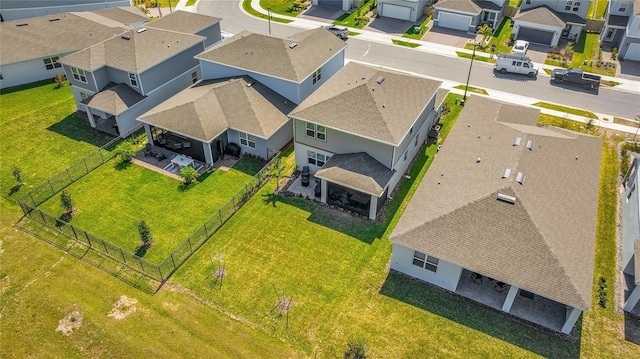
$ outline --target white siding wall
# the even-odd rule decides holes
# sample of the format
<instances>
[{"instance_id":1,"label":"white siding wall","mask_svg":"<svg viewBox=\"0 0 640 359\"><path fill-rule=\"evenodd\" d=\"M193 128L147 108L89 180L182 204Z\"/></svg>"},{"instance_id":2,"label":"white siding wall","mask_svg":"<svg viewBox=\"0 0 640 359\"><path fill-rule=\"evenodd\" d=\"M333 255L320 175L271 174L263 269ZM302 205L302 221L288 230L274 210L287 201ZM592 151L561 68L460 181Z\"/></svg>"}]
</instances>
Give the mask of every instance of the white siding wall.
<instances>
[{"instance_id":1,"label":"white siding wall","mask_svg":"<svg viewBox=\"0 0 640 359\"><path fill-rule=\"evenodd\" d=\"M625 189L621 198L622 206L622 239L623 243L622 254L622 264L624 272L633 276L635 267L632 260L634 251L634 241L640 237L640 187L637 169L635 173L628 181ZM638 160L634 160L634 164L638 166Z\"/></svg>"},{"instance_id":2,"label":"white siding wall","mask_svg":"<svg viewBox=\"0 0 640 359\"><path fill-rule=\"evenodd\" d=\"M10 64L0 66L0 72L4 80L0 80L0 88L5 88L24 84L47 79L51 79L55 77L56 72L64 75L65 73L63 67L47 70L42 58ZM69 54L53 55L61 58Z\"/></svg>"},{"instance_id":3,"label":"white siding wall","mask_svg":"<svg viewBox=\"0 0 640 359\"><path fill-rule=\"evenodd\" d=\"M414 250L394 243L393 246L391 261L391 268L408 275L425 281L446 289L452 292L456 290L463 268L454 264L439 259L438 269L435 273L412 264L413 258Z\"/></svg>"}]
</instances>

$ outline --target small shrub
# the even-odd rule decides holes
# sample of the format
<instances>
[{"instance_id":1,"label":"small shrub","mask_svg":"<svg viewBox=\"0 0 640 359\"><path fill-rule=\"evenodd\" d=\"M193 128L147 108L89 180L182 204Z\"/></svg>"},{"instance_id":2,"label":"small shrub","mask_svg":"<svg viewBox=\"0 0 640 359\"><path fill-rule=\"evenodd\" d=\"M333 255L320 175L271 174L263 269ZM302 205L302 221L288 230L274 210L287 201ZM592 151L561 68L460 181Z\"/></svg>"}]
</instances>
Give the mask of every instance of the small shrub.
<instances>
[{"instance_id":1,"label":"small shrub","mask_svg":"<svg viewBox=\"0 0 640 359\"><path fill-rule=\"evenodd\" d=\"M179 175L183 180L185 185L189 185L190 184L198 177L198 173L193 167L189 166L184 166L180 171Z\"/></svg>"},{"instance_id":2,"label":"small shrub","mask_svg":"<svg viewBox=\"0 0 640 359\"><path fill-rule=\"evenodd\" d=\"M367 347L363 338L359 338L355 340L350 340L347 345L347 349L344 353L344 359L366 359L367 355L368 347Z\"/></svg>"},{"instance_id":3,"label":"small shrub","mask_svg":"<svg viewBox=\"0 0 640 359\"><path fill-rule=\"evenodd\" d=\"M138 231L141 241L142 241L142 245L140 245L148 246L152 241L153 240L152 235L150 228L147 223L143 220L139 223L138 227Z\"/></svg>"},{"instance_id":4,"label":"small shrub","mask_svg":"<svg viewBox=\"0 0 640 359\"><path fill-rule=\"evenodd\" d=\"M621 154L620 173L621 177L625 176L629 169L631 164L629 152L640 152L640 145L635 142L625 142L621 147Z\"/></svg>"},{"instance_id":5,"label":"small shrub","mask_svg":"<svg viewBox=\"0 0 640 359\"><path fill-rule=\"evenodd\" d=\"M598 55L597 59L600 60L602 60L602 48L603 47L599 46L598 51Z\"/></svg>"},{"instance_id":6,"label":"small shrub","mask_svg":"<svg viewBox=\"0 0 640 359\"><path fill-rule=\"evenodd\" d=\"M21 170L18 166L14 165L12 165L12 174L16 180L18 186L22 186L24 184Z\"/></svg>"},{"instance_id":7,"label":"small shrub","mask_svg":"<svg viewBox=\"0 0 640 359\"><path fill-rule=\"evenodd\" d=\"M125 163L131 161L132 157L136 154L136 150L131 142L127 141L123 141L115 148L114 152L116 157L119 157L121 163Z\"/></svg>"},{"instance_id":8,"label":"small shrub","mask_svg":"<svg viewBox=\"0 0 640 359\"><path fill-rule=\"evenodd\" d=\"M71 195L67 190L63 190L61 193L60 199L61 203L61 206L65 212L65 214L70 215L73 213L74 207L74 201Z\"/></svg>"},{"instance_id":9,"label":"small shrub","mask_svg":"<svg viewBox=\"0 0 640 359\"><path fill-rule=\"evenodd\" d=\"M618 51L617 47L613 47L611 55L612 60L616 60L618 55Z\"/></svg>"},{"instance_id":10,"label":"small shrub","mask_svg":"<svg viewBox=\"0 0 640 359\"><path fill-rule=\"evenodd\" d=\"M607 298L607 292L606 294L607 288L606 279L602 276L599 281L598 295L599 297L599 304L602 308L606 308L608 299Z\"/></svg>"},{"instance_id":11,"label":"small shrub","mask_svg":"<svg viewBox=\"0 0 640 359\"><path fill-rule=\"evenodd\" d=\"M65 81L65 76L57 72L56 71L55 76L56 88L60 88L64 87Z\"/></svg>"}]
</instances>

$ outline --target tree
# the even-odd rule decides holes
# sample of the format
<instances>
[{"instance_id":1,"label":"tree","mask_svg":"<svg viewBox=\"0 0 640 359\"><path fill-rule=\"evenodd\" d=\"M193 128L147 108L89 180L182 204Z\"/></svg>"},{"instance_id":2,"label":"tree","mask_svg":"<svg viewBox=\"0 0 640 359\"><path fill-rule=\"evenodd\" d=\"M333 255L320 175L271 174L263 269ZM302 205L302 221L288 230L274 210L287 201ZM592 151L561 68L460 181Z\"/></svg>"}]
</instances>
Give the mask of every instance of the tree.
<instances>
[{"instance_id":1,"label":"tree","mask_svg":"<svg viewBox=\"0 0 640 359\"><path fill-rule=\"evenodd\" d=\"M347 345L348 347L344 354L344 359L366 359L367 355L368 347L366 346L364 338L359 338L355 340L350 340Z\"/></svg>"},{"instance_id":2,"label":"tree","mask_svg":"<svg viewBox=\"0 0 640 359\"><path fill-rule=\"evenodd\" d=\"M488 44L488 38L492 36L493 32L493 30L489 25L485 24L478 28L478 33L482 35L483 37L479 46L484 49Z\"/></svg>"},{"instance_id":3,"label":"tree","mask_svg":"<svg viewBox=\"0 0 640 359\"><path fill-rule=\"evenodd\" d=\"M181 168L179 175L183 180L185 185L189 185L190 184L198 177L198 173L193 167L189 166L184 166L186 167Z\"/></svg>"},{"instance_id":4,"label":"tree","mask_svg":"<svg viewBox=\"0 0 640 359\"><path fill-rule=\"evenodd\" d=\"M67 190L63 190L60 197L61 201L61 207L65 210L65 214L69 215L71 216L73 212L74 208L74 201L71 195Z\"/></svg>"},{"instance_id":5,"label":"tree","mask_svg":"<svg viewBox=\"0 0 640 359\"><path fill-rule=\"evenodd\" d=\"M60 88L64 87L65 82L65 76L57 72L56 71L55 76L56 88Z\"/></svg>"},{"instance_id":6,"label":"tree","mask_svg":"<svg viewBox=\"0 0 640 359\"><path fill-rule=\"evenodd\" d=\"M268 173L273 177L276 179L276 184L275 191L277 192L279 188L279 185L281 180L284 176L284 166L282 161L282 157L279 157L273 161L268 169Z\"/></svg>"},{"instance_id":7,"label":"tree","mask_svg":"<svg viewBox=\"0 0 640 359\"><path fill-rule=\"evenodd\" d=\"M21 169L15 165L12 165L12 174L15 178L18 186L22 186L24 183L23 181Z\"/></svg>"},{"instance_id":8,"label":"tree","mask_svg":"<svg viewBox=\"0 0 640 359\"><path fill-rule=\"evenodd\" d=\"M123 163L129 162L135 154L136 150L132 144L128 141L123 141L115 148L114 152L116 157L120 157L120 162Z\"/></svg>"},{"instance_id":9,"label":"tree","mask_svg":"<svg viewBox=\"0 0 640 359\"><path fill-rule=\"evenodd\" d=\"M153 237L152 239L152 234L150 228L147 223L143 220L139 223L138 228L138 232L143 246L148 246L152 243Z\"/></svg>"}]
</instances>

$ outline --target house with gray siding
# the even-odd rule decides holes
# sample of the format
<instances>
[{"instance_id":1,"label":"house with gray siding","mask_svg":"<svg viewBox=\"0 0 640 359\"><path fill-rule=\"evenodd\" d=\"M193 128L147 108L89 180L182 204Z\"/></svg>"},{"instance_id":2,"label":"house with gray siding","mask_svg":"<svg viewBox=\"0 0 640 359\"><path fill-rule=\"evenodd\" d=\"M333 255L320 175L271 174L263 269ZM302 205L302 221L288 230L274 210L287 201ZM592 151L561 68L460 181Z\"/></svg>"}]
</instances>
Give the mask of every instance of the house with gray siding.
<instances>
[{"instance_id":1,"label":"house with gray siding","mask_svg":"<svg viewBox=\"0 0 640 359\"><path fill-rule=\"evenodd\" d=\"M298 33L287 38L253 33L244 31L213 46L196 57L200 62L203 79L214 79L247 75L278 93L295 104L299 104L344 66L344 52L347 44L323 28L316 28Z\"/></svg>"},{"instance_id":2,"label":"house with gray siding","mask_svg":"<svg viewBox=\"0 0 640 359\"><path fill-rule=\"evenodd\" d=\"M223 157L227 144L234 143L240 145L242 152L268 159L292 139L292 126L287 114L295 107L293 103L247 75L239 77L202 81L178 93L139 117L139 121L144 124L149 143L164 147L168 146L165 140L171 136L184 139L177 152L186 152L195 159L211 165ZM182 149L188 142L189 150Z\"/></svg>"},{"instance_id":3,"label":"house with gray siding","mask_svg":"<svg viewBox=\"0 0 640 359\"><path fill-rule=\"evenodd\" d=\"M523 0L519 13L513 19L513 33L516 39L529 41L529 42L553 47L558 45L560 37L571 41L577 41L582 31L586 25L587 12L591 4L592 0Z\"/></svg>"},{"instance_id":4,"label":"house with gray siding","mask_svg":"<svg viewBox=\"0 0 640 359\"><path fill-rule=\"evenodd\" d=\"M131 0L33 0L0 0L0 15L4 21L16 20L64 13L68 12L89 11L93 11L107 8L124 7L129 7L133 5Z\"/></svg>"},{"instance_id":5,"label":"house with gray siding","mask_svg":"<svg viewBox=\"0 0 640 359\"><path fill-rule=\"evenodd\" d=\"M605 15L605 24L600 36L600 41L604 43L609 43L618 48L618 55L621 60L640 61L640 1L634 0L614 0L609 1Z\"/></svg>"},{"instance_id":6,"label":"house with gray siding","mask_svg":"<svg viewBox=\"0 0 640 359\"><path fill-rule=\"evenodd\" d=\"M337 73L289 114L293 121L294 145L296 164L301 170L306 165L320 182L321 190L321 201L350 209L374 220L381 206L395 188L424 142L428 132L438 120L436 108L438 90L441 82L382 69L365 66L351 62Z\"/></svg>"},{"instance_id":7,"label":"house with gray siding","mask_svg":"<svg viewBox=\"0 0 640 359\"><path fill-rule=\"evenodd\" d=\"M436 1L430 0L379 0L377 4L377 11L380 16L402 20L416 22L424 15L425 7L434 3Z\"/></svg>"},{"instance_id":8,"label":"house with gray siding","mask_svg":"<svg viewBox=\"0 0 640 359\"><path fill-rule=\"evenodd\" d=\"M351 9L355 9L361 6L364 2L364 0L312 0L312 5L317 6L324 7L336 10L337 11L341 10L343 11L347 11Z\"/></svg>"},{"instance_id":9,"label":"house with gray siding","mask_svg":"<svg viewBox=\"0 0 640 359\"><path fill-rule=\"evenodd\" d=\"M7 21L0 23L0 88L5 88L42 80L53 78L57 72L64 74L58 59L121 34L134 27L119 20L128 21L132 23L144 23L149 18L134 6L127 8L114 8L100 13L84 12L73 12L47 16L35 17L23 20Z\"/></svg>"},{"instance_id":10,"label":"house with gray siding","mask_svg":"<svg viewBox=\"0 0 640 359\"><path fill-rule=\"evenodd\" d=\"M504 10L509 2L506 0L441 0L434 5L433 24L435 26L468 32L475 32L478 27L486 24L495 30L499 26L503 18Z\"/></svg>"},{"instance_id":11,"label":"house with gray siding","mask_svg":"<svg viewBox=\"0 0 640 359\"><path fill-rule=\"evenodd\" d=\"M92 127L126 137L142 126L135 118L201 79L198 61L194 57L204 51L206 38L193 34L150 27L140 27L95 45L59 60L63 67L78 107L79 111L85 112Z\"/></svg>"},{"instance_id":12,"label":"house with gray siding","mask_svg":"<svg viewBox=\"0 0 640 359\"><path fill-rule=\"evenodd\" d=\"M537 127L539 110L500 102L472 94L390 236L393 247L390 265L392 269L509 314L565 334L570 333L582 312L590 310L592 301L598 192L600 176L601 138L552 127Z\"/></svg>"},{"instance_id":13,"label":"house with gray siding","mask_svg":"<svg viewBox=\"0 0 640 359\"><path fill-rule=\"evenodd\" d=\"M222 40L221 38L220 18L204 15L192 12L179 10L154 20L146 25L145 27L174 31L202 36L205 38L205 49Z\"/></svg>"},{"instance_id":14,"label":"house with gray siding","mask_svg":"<svg viewBox=\"0 0 640 359\"><path fill-rule=\"evenodd\" d=\"M640 197L639 193L640 183L639 169L640 165L640 158L636 155L630 168L623 181L624 189L621 199L622 211L622 263L624 311L633 312L638 316L640 313L640 306L636 304L640 301Z\"/></svg>"}]
</instances>

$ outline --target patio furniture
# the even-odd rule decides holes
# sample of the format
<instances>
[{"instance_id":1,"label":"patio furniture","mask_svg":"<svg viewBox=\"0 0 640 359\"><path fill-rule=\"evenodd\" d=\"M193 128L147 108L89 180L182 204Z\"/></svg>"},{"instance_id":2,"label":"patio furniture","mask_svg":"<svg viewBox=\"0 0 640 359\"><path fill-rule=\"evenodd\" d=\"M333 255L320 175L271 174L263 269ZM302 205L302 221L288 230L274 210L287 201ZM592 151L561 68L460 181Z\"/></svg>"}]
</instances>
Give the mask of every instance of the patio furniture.
<instances>
[{"instance_id":1,"label":"patio furniture","mask_svg":"<svg viewBox=\"0 0 640 359\"><path fill-rule=\"evenodd\" d=\"M507 287L507 284L503 282L499 281L494 284L494 290L499 293L503 292Z\"/></svg>"},{"instance_id":2,"label":"patio furniture","mask_svg":"<svg viewBox=\"0 0 640 359\"><path fill-rule=\"evenodd\" d=\"M144 156L147 157L152 155L153 153L151 144L147 143L145 146L144 151Z\"/></svg>"},{"instance_id":3,"label":"patio furniture","mask_svg":"<svg viewBox=\"0 0 640 359\"><path fill-rule=\"evenodd\" d=\"M483 281L482 275L478 273L474 272L472 272L471 276L474 283L479 284L481 284Z\"/></svg>"},{"instance_id":4,"label":"patio furniture","mask_svg":"<svg viewBox=\"0 0 640 359\"><path fill-rule=\"evenodd\" d=\"M182 143L178 142L176 142L173 144L173 148L176 149L181 149L183 147Z\"/></svg>"},{"instance_id":5,"label":"patio furniture","mask_svg":"<svg viewBox=\"0 0 640 359\"><path fill-rule=\"evenodd\" d=\"M182 148L189 148L191 147L191 143L189 142L182 142Z\"/></svg>"},{"instance_id":6,"label":"patio furniture","mask_svg":"<svg viewBox=\"0 0 640 359\"><path fill-rule=\"evenodd\" d=\"M175 166L181 168L187 166L191 166L194 162L194 160L187 157L183 155L181 155L174 157L171 161L174 165Z\"/></svg>"},{"instance_id":7,"label":"patio furniture","mask_svg":"<svg viewBox=\"0 0 640 359\"><path fill-rule=\"evenodd\" d=\"M321 197L321 180L320 182L317 178L316 181L316 185L314 189L315 198L316 197Z\"/></svg>"},{"instance_id":8,"label":"patio furniture","mask_svg":"<svg viewBox=\"0 0 640 359\"><path fill-rule=\"evenodd\" d=\"M309 166L303 166L301 177L301 182L302 186L306 187L309 185L310 179L310 170Z\"/></svg>"}]
</instances>

